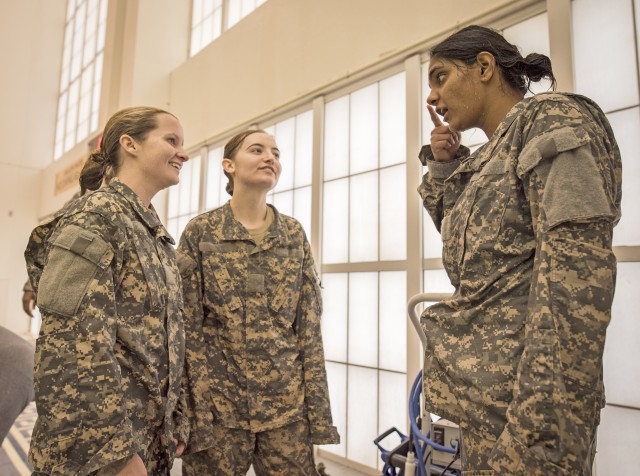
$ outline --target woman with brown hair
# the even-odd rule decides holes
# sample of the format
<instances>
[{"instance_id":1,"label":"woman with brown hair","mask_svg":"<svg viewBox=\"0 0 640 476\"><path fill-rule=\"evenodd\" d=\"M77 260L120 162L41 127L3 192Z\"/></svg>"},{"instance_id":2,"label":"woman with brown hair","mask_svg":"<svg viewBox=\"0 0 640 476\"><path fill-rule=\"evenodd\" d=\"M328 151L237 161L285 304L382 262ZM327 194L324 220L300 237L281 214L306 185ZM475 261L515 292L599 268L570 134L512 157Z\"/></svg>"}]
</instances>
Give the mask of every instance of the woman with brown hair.
<instances>
[{"instance_id":1,"label":"woman with brown hair","mask_svg":"<svg viewBox=\"0 0 640 476\"><path fill-rule=\"evenodd\" d=\"M225 146L222 165L229 182L226 190L232 197L224 206L198 216L189 222L180 240L178 254L184 289L187 344L186 369L189 387L188 394L195 407L190 440L183 458L183 473L192 476L235 476L245 474L252 463L257 475L298 476L316 475L312 444L339 443L339 437L332 423L320 326L322 308L320 283L308 241L299 222L280 213L267 202L267 193L276 186L281 172L280 153L272 136L258 129L236 134Z\"/></svg>"},{"instance_id":2,"label":"woman with brown hair","mask_svg":"<svg viewBox=\"0 0 640 476\"><path fill-rule=\"evenodd\" d=\"M172 239L163 226L150 202L157 192L178 182L181 167L188 158L183 148L183 130L177 118L163 110L144 107L133 107L116 112L106 124L100 149L90 156L82 171L80 180L82 189L98 190L75 200L58 220L45 242L30 242L26 255L30 277L42 316L42 324L36 347L35 366L36 403L38 415L32 437L29 458L35 474L166 475L188 438L188 424L182 416L185 401L179 402L184 353L184 330L181 312L182 300L179 274L175 261ZM44 268L36 267L32 253L44 249ZM99 189L106 172L113 176L107 185Z\"/></svg>"}]
</instances>

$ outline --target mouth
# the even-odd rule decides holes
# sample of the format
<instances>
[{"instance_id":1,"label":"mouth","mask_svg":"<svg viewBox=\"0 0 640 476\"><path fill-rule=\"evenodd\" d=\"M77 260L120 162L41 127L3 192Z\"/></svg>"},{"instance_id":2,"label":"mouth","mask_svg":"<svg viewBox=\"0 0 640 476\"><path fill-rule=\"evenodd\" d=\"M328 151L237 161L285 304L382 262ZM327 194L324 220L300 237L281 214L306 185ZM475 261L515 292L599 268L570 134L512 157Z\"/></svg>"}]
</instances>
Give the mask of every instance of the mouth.
<instances>
[{"instance_id":1,"label":"mouth","mask_svg":"<svg viewBox=\"0 0 640 476\"><path fill-rule=\"evenodd\" d=\"M169 162L169 165L175 168L179 171L180 171L182 167L182 163L174 162Z\"/></svg>"},{"instance_id":2,"label":"mouth","mask_svg":"<svg viewBox=\"0 0 640 476\"><path fill-rule=\"evenodd\" d=\"M437 108L436 111L436 113L442 117L443 117L444 120L447 121L447 117L448 109L446 108Z\"/></svg>"},{"instance_id":3,"label":"mouth","mask_svg":"<svg viewBox=\"0 0 640 476\"><path fill-rule=\"evenodd\" d=\"M260 168L263 170L267 170L274 174L275 175L276 173L274 168L267 166L268 167L264 167Z\"/></svg>"}]
</instances>

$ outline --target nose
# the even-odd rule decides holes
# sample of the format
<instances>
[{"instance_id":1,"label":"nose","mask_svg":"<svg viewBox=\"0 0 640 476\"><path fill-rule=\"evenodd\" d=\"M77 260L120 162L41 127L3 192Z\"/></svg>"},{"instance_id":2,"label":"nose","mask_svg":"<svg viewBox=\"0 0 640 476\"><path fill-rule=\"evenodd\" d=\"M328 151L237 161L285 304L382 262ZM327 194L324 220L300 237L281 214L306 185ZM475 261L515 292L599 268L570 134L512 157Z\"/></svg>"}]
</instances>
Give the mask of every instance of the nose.
<instances>
[{"instance_id":1,"label":"nose","mask_svg":"<svg viewBox=\"0 0 640 476\"><path fill-rule=\"evenodd\" d=\"M177 154L180 159L184 162L188 161L190 158L187 153L184 149L180 148L180 149Z\"/></svg>"},{"instance_id":2,"label":"nose","mask_svg":"<svg viewBox=\"0 0 640 476\"><path fill-rule=\"evenodd\" d=\"M437 98L436 95L433 90L431 90L427 98L427 104L432 105L430 106L436 107L437 102Z\"/></svg>"}]
</instances>

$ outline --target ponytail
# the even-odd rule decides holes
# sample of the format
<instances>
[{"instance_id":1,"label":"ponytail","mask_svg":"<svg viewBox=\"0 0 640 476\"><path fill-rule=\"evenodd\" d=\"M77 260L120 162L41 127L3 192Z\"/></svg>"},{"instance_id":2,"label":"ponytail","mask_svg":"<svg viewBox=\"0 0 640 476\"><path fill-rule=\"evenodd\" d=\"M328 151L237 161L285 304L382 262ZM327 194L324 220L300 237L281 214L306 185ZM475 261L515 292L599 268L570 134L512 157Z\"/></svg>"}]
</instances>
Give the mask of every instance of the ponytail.
<instances>
[{"instance_id":1,"label":"ponytail","mask_svg":"<svg viewBox=\"0 0 640 476\"><path fill-rule=\"evenodd\" d=\"M80 174L80 194L83 195L88 191L93 191L99 189L102 184L106 174L107 170L110 166L108 159L105 156L102 151L96 150L89 156L84 165Z\"/></svg>"}]
</instances>

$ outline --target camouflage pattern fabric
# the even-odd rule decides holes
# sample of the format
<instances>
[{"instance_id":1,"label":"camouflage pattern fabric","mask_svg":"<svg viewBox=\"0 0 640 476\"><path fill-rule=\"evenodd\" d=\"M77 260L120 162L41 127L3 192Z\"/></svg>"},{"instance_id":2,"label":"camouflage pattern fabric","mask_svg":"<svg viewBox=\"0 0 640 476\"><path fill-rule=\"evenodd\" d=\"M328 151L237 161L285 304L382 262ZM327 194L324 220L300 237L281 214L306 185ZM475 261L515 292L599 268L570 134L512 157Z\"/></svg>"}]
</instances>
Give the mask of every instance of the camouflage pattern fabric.
<instances>
[{"instance_id":1,"label":"camouflage pattern fabric","mask_svg":"<svg viewBox=\"0 0 640 476\"><path fill-rule=\"evenodd\" d=\"M184 456L182 469L184 476L232 476L245 475L252 464L256 476L318 476L313 460L313 446L310 440L308 421L301 420L282 427L263 432L253 433L247 430L231 429L214 425L212 431L216 444L208 450Z\"/></svg>"},{"instance_id":2,"label":"camouflage pattern fabric","mask_svg":"<svg viewBox=\"0 0 640 476\"><path fill-rule=\"evenodd\" d=\"M610 320L616 273L616 260L612 250L612 230L620 217L621 181L621 156L605 115L593 101L578 95L547 93L525 99L513 107L488 142L472 155L440 163L434 161L429 146L424 146L419 158L429 169L418 191L443 238L443 264L455 289L452 297L425 310L420 320L428 339L425 362L426 409L460 424L465 429L496 442L488 461L499 474L554 475L581 475L604 401L602 358L606 329Z\"/></svg>"},{"instance_id":3,"label":"camouflage pattern fabric","mask_svg":"<svg viewBox=\"0 0 640 476\"><path fill-rule=\"evenodd\" d=\"M187 390L192 433L186 452L191 453L217 445L212 432L212 423L231 429L247 430L253 433L268 431L306 418L309 422L312 442L316 444L338 443L340 437L332 423L320 326L322 307L320 282L303 228L295 219L280 214L274 209L274 221L266 237L256 246L246 229L235 219L229 203L190 220L180 240L178 259L185 295L185 327L187 335L186 370L188 379Z\"/></svg>"},{"instance_id":4,"label":"camouflage pattern fabric","mask_svg":"<svg viewBox=\"0 0 640 476\"><path fill-rule=\"evenodd\" d=\"M30 291L35 292L31 280L38 283L44 267L46 255L46 241L53 231L58 222L66 213L70 208L76 199L80 198L80 192L78 191L56 212L49 216L32 231L25 253L26 265L29 278L23 287L23 291Z\"/></svg>"},{"instance_id":5,"label":"camouflage pattern fabric","mask_svg":"<svg viewBox=\"0 0 640 476\"><path fill-rule=\"evenodd\" d=\"M25 252L28 264L44 256L44 267L40 278L37 267L29 269L42 317L42 325L36 346L35 369L36 403L38 414L32 437L29 458L35 474L111 475L117 473L136 452L142 457L150 474L163 474L171 467L175 452L174 436L183 441L188 440L188 423L182 413L185 407L184 396L179 403L184 353L181 286L171 239L151 206L147 208L129 188L117 179L113 179L109 186L75 201L58 221L51 233L35 234Z\"/></svg>"}]
</instances>

